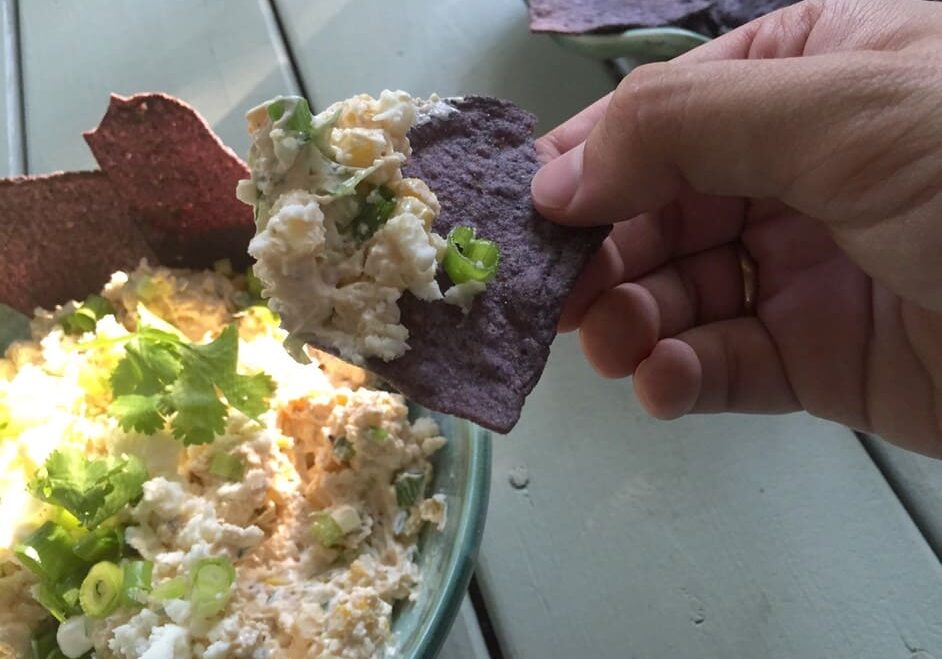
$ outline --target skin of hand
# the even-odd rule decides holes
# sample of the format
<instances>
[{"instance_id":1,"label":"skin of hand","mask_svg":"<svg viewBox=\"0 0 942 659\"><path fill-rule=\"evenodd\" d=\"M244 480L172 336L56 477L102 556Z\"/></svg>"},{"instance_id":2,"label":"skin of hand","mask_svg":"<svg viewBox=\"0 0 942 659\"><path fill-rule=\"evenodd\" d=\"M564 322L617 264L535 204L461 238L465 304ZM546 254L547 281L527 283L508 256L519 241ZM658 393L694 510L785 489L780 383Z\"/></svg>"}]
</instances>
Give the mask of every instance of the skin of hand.
<instances>
[{"instance_id":1,"label":"skin of hand","mask_svg":"<svg viewBox=\"0 0 942 659\"><path fill-rule=\"evenodd\" d=\"M537 141L537 152L544 164L531 185L535 204L546 218L569 225L615 224L599 253L590 262L563 308L560 331L579 329L584 352L598 373L614 379L633 375L636 395L651 415L669 420L693 412L785 413L802 409L930 455L942 456L942 4L920 0L807 0L759 19L672 61L638 67L611 93ZM738 250L744 248L756 263L758 288L754 313L747 313Z\"/></svg>"}]
</instances>

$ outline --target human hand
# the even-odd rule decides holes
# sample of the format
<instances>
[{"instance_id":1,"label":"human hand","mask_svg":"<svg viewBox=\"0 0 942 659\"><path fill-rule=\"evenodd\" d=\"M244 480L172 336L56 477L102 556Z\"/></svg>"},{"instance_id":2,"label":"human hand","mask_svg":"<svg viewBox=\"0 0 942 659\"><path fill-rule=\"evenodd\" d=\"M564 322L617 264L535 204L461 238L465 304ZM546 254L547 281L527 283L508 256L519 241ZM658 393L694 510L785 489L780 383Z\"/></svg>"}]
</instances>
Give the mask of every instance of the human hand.
<instances>
[{"instance_id":1,"label":"human hand","mask_svg":"<svg viewBox=\"0 0 942 659\"><path fill-rule=\"evenodd\" d=\"M571 225L617 224L584 273L564 308L560 331L580 330L583 349L596 370L606 377L634 376L635 391L645 408L656 417L673 418L692 412L782 413L803 409L861 430L874 432L913 450L942 456L942 6L923 0L806 0L745 26L668 63L640 66L615 91L539 140L536 149L546 164L532 181L535 204L548 219ZM743 248L753 259L758 277L754 309L746 308L739 254Z\"/></svg>"}]
</instances>

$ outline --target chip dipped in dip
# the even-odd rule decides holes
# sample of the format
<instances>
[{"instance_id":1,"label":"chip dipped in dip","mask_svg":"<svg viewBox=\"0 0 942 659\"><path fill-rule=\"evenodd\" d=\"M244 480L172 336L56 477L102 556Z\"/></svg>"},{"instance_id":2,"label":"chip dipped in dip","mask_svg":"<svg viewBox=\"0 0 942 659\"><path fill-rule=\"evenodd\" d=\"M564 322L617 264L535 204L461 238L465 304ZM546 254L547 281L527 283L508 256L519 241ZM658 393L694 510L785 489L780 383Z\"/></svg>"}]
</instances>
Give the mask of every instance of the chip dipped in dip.
<instances>
[{"instance_id":1,"label":"chip dipped in dip","mask_svg":"<svg viewBox=\"0 0 942 659\"><path fill-rule=\"evenodd\" d=\"M428 100L415 99L405 92L386 90L376 99L364 94L334 104L314 117L303 97L280 97L254 108L247 115L252 144L249 155L251 179L239 182L238 197L255 208L257 231L248 251L257 261L254 272L264 284L270 307L280 315L295 347L305 343L331 347L343 359L360 365L372 356L389 362L408 351L409 330L401 323L398 302L407 291L420 300L448 302L467 309L483 287L480 281L463 282L444 296L435 276L449 249L446 239L432 230L441 207L435 195L421 179L403 177L401 168L412 152L407 134L416 123L457 110L434 97Z\"/></svg>"}]
</instances>

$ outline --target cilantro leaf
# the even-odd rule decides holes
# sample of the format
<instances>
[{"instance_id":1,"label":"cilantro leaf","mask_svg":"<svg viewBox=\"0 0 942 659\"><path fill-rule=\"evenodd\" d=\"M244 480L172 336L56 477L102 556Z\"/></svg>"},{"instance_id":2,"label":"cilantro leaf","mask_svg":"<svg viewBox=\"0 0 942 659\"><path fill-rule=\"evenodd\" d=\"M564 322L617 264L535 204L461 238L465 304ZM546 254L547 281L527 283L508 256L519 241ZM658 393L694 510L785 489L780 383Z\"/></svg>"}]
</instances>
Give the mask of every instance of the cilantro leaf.
<instances>
[{"instance_id":1,"label":"cilantro leaf","mask_svg":"<svg viewBox=\"0 0 942 659\"><path fill-rule=\"evenodd\" d=\"M143 484L148 477L142 462L134 456L110 457L90 459L78 448L67 447L53 452L30 485L30 492L41 500L65 509L73 515L87 528L94 528L140 497L143 491Z\"/></svg>"},{"instance_id":2,"label":"cilantro leaf","mask_svg":"<svg viewBox=\"0 0 942 659\"><path fill-rule=\"evenodd\" d=\"M253 375L234 374L220 380L217 384L225 397L228 404L252 419L256 419L268 409L267 401L274 392L274 384L272 380L267 374L261 373Z\"/></svg>"},{"instance_id":3,"label":"cilantro leaf","mask_svg":"<svg viewBox=\"0 0 942 659\"><path fill-rule=\"evenodd\" d=\"M160 430L165 424L165 420L161 413L162 396L157 394L151 395L127 394L116 398L109 407L109 412L118 420L120 427L126 431L134 430L141 433L151 435Z\"/></svg>"},{"instance_id":4,"label":"cilantro leaf","mask_svg":"<svg viewBox=\"0 0 942 659\"><path fill-rule=\"evenodd\" d=\"M211 443L216 435L225 432L226 408L219 400L216 392L211 383L192 378L181 378L172 388L169 398L170 405L177 412L170 423L175 437L182 440L185 445Z\"/></svg>"},{"instance_id":5,"label":"cilantro leaf","mask_svg":"<svg viewBox=\"0 0 942 659\"><path fill-rule=\"evenodd\" d=\"M191 344L176 335L151 328L143 328L127 346L125 355L112 374L111 383L115 399L108 411L119 420L122 428L153 435L169 421L173 435L187 445L208 443L225 431L228 410L225 403L255 419L267 408L267 402L274 390L273 381L265 374L242 375L237 372L238 354L238 333L235 326L229 326L212 342L201 345Z\"/></svg>"},{"instance_id":6,"label":"cilantro leaf","mask_svg":"<svg viewBox=\"0 0 942 659\"><path fill-rule=\"evenodd\" d=\"M177 378L182 366L179 354L180 339L170 334L147 328L133 341L127 345L125 357L121 360L112 375L111 382L113 391L116 396L132 394L151 395L162 391Z\"/></svg>"},{"instance_id":7,"label":"cilantro leaf","mask_svg":"<svg viewBox=\"0 0 942 659\"><path fill-rule=\"evenodd\" d=\"M236 371L238 351L238 336L235 326L230 325L213 341L207 344L187 346L181 355L184 370L187 377L201 379L210 382L214 382L227 375Z\"/></svg>"}]
</instances>

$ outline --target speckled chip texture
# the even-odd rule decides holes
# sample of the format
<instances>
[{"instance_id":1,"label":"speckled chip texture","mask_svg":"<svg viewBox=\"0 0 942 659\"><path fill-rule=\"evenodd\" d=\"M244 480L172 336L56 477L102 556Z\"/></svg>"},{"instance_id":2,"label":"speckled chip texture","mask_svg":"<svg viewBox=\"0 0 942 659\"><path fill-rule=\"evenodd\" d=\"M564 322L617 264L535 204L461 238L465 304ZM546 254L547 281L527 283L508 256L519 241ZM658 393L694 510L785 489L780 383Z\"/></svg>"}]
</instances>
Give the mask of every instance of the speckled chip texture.
<instances>
[{"instance_id":1,"label":"speckled chip texture","mask_svg":"<svg viewBox=\"0 0 942 659\"><path fill-rule=\"evenodd\" d=\"M134 268L143 257L153 264L202 268L226 256L237 266L248 266L246 248L255 228L251 209L235 200L235 184L249 175L246 166L231 150L224 146L194 109L171 96L149 93L129 97L113 96L101 125L85 136L102 170L90 172L70 172L0 180L0 301L30 316L37 306L49 308L70 299L80 300L101 289L113 271Z\"/></svg>"},{"instance_id":2,"label":"speckled chip texture","mask_svg":"<svg viewBox=\"0 0 942 659\"><path fill-rule=\"evenodd\" d=\"M133 267L143 258L154 260L156 256L131 220L124 206L113 193L110 182L102 172L71 172L38 177L22 177L0 180L0 294L0 301L30 316L37 306L51 308L69 299L82 299L93 291L99 290L115 269Z\"/></svg>"},{"instance_id":3,"label":"speckled chip texture","mask_svg":"<svg viewBox=\"0 0 942 659\"><path fill-rule=\"evenodd\" d=\"M684 23L704 16L713 4L713 0L529 0L530 29L535 32L549 32L573 34L622 30L634 27L651 27Z\"/></svg>"},{"instance_id":4,"label":"speckled chip texture","mask_svg":"<svg viewBox=\"0 0 942 659\"><path fill-rule=\"evenodd\" d=\"M494 241L502 251L498 275L475 300L468 315L446 302L423 303L407 293L400 301L403 324L410 330L409 351L394 361L369 360L368 367L415 401L432 409L463 417L502 434L508 432L518 421L524 401L540 378L549 354L564 300L589 257L598 249L609 228L577 229L561 227L540 217L533 208L529 184L538 167L532 141L534 116L508 102L481 96L448 101L460 111L413 127L409 135L413 152L403 169L403 175L423 179L437 196L443 209L432 228L443 237L458 224L475 227L478 237ZM443 290L450 285L446 275L439 275Z\"/></svg>"},{"instance_id":5,"label":"speckled chip texture","mask_svg":"<svg viewBox=\"0 0 942 659\"><path fill-rule=\"evenodd\" d=\"M766 14L796 2L798 0L530 0L530 27L533 32L546 32L568 34L620 32L627 29L669 26L685 28L710 36L717 36Z\"/></svg>"},{"instance_id":6,"label":"speckled chip texture","mask_svg":"<svg viewBox=\"0 0 942 659\"><path fill-rule=\"evenodd\" d=\"M107 174L164 265L179 265L194 268L210 266L215 261L228 256L239 268L250 264L245 248L254 233L253 211L235 198L235 186L240 179L248 177L249 172L238 156L221 142L198 113L188 105L167 95L154 93L124 97L113 95L108 110L99 126L84 136L102 170Z\"/></svg>"}]
</instances>

